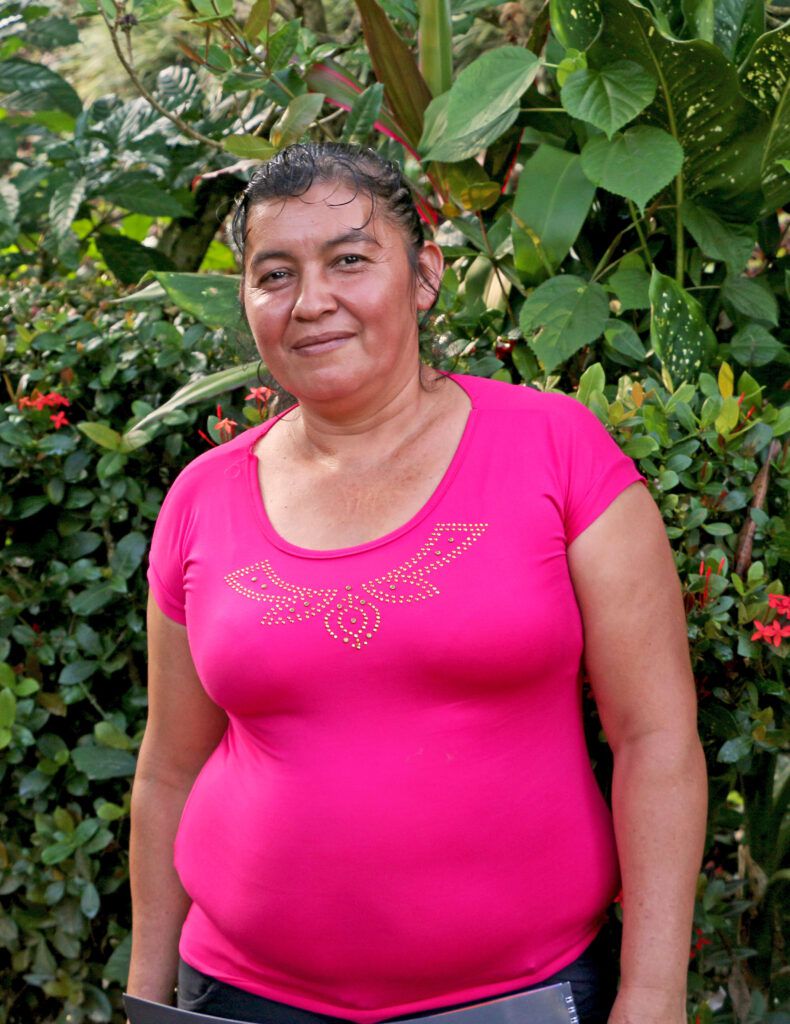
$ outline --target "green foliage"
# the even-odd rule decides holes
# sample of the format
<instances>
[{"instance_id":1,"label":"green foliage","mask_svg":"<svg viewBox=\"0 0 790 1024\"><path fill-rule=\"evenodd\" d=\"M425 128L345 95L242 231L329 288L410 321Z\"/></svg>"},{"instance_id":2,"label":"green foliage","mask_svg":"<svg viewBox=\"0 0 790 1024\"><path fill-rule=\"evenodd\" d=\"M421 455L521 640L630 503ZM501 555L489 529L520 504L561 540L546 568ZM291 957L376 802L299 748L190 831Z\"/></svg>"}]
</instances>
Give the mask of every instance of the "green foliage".
<instances>
[{"instance_id":1,"label":"green foliage","mask_svg":"<svg viewBox=\"0 0 790 1024\"><path fill-rule=\"evenodd\" d=\"M790 203L790 26L756 0L553 0L514 36L493 27L484 3L360 1L361 35L344 7L343 46L268 2L82 1L84 16L68 23L41 3L13 0L0 43L0 161L0 267L9 295L0 347L9 402L0 416L0 461L11 482L0 497L5 537L0 588L0 776L4 783L0 883L8 908L0 918L1 1022L121 1020L118 998L129 950L125 852L130 777L143 719L144 554L163 493L176 472L201 446L196 425L205 424L207 443L222 442L221 419L257 423L268 409L228 398L254 371L234 350L241 325L230 251L214 234L253 162L300 138L337 138L375 146L405 166L426 221L437 224L447 263L426 352L437 366L572 392L595 412L644 473L663 514L683 588L711 783L709 841L699 887L691 963L689 1012L703 1024L778 1024L790 991L782 934L787 909L787 640L780 596L788 589L788 363ZM105 97L88 104L59 72L57 55L89 17L102 22L136 76L137 99ZM179 57L154 74L135 66L136 24L156 25L179 5ZM189 266L175 261L203 215L208 226ZM592 731L594 756L605 786L608 754ZM201 195L215 188L222 194L206 216Z\"/></svg>"}]
</instances>

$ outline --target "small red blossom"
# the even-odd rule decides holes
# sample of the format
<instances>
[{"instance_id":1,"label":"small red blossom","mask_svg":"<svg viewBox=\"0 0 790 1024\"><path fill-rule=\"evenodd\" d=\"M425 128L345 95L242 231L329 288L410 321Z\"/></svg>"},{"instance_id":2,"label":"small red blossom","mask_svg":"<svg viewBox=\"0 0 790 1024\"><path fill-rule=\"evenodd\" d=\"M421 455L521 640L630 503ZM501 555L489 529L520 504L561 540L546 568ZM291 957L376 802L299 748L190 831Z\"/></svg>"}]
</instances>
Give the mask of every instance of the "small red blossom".
<instances>
[{"instance_id":1,"label":"small red blossom","mask_svg":"<svg viewBox=\"0 0 790 1024\"><path fill-rule=\"evenodd\" d=\"M69 407L71 403L67 398L57 392L41 393L38 389L34 389L30 396L23 396L18 401L18 407L20 410L26 408L34 408L39 411L41 411L46 408L56 408L59 406Z\"/></svg>"},{"instance_id":2,"label":"small red blossom","mask_svg":"<svg viewBox=\"0 0 790 1024\"><path fill-rule=\"evenodd\" d=\"M769 607L775 609L781 615L786 616L790 616L790 596L778 594L769 593L768 598Z\"/></svg>"},{"instance_id":3,"label":"small red blossom","mask_svg":"<svg viewBox=\"0 0 790 1024\"><path fill-rule=\"evenodd\" d=\"M55 429L59 429L65 425L69 425L69 421L64 413L61 411L55 414L49 416L50 420L53 422Z\"/></svg>"},{"instance_id":4,"label":"small red blossom","mask_svg":"<svg viewBox=\"0 0 790 1024\"><path fill-rule=\"evenodd\" d=\"M251 387L249 394L245 397L245 401L251 401L253 400L260 405L265 405L274 393L271 389L264 386L257 387Z\"/></svg>"},{"instance_id":5,"label":"small red blossom","mask_svg":"<svg viewBox=\"0 0 790 1024\"><path fill-rule=\"evenodd\" d=\"M696 938L691 948L689 956L690 959L694 959L699 952L706 946L711 945L711 940L705 937L701 928L695 928L694 930Z\"/></svg>"},{"instance_id":6,"label":"small red blossom","mask_svg":"<svg viewBox=\"0 0 790 1024\"><path fill-rule=\"evenodd\" d=\"M214 429L222 436L227 434L227 440L233 437L238 426L237 422L225 417L217 422Z\"/></svg>"},{"instance_id":7,"label":"small red blossom","mask_svg":"<svg viewBox=\"0 0 790 1024\"><path fill-rule=\"evenodd\" d=\"M756 628L756 632L752 634L751 640L763 640L778 647L781 643L783 638L790 637L790 624L783 626L776 620L769 624L764 624L758 620L754 620L753 624Z\"/></svg>"},{"instance_id":8,"label":"small red blossom","mask_svg":"<svg viewBox=\"0 0 790 1024\"><path fill-rule=\"evenodd\" d=\"M204 431L198 429L198 435L212 447L216 447L217 443L212 440Z\"/></svg>"}]
</instances>

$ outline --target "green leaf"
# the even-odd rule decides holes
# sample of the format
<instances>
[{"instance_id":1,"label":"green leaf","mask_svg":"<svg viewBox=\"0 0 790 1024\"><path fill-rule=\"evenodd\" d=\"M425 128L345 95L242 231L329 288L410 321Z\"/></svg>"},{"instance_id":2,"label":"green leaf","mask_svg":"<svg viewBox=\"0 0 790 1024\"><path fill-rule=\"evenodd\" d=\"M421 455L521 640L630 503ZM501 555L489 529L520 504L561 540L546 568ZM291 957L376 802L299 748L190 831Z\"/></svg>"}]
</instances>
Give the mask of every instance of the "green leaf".
<instances>
[{"instance_id":1,"label":"green leaf","mask_svg":"<svg viewBox=\"0 0 790 1024\"><path fill-rule=\"evenodd\" d=\"M705 256L725 263L731 272L737 274L743 270L752 254L756 240L756 230L751 226L727 224L711 211L689 200L685 200L681 209L681 220Z\"/></svg>"},{"instance_id":2,"label":"green leaf","mask_svg":"<svg viewBox=\"0 0 790 1024\"><path fill-rule=\"evenodd\" d=\"M605 373L601 364L597 362L588 367L581 376L575 396L578 401L589 407L592 396L597 393L603 393L606 381L605 378Z\"/></svg>"},{"instance_id":3,"label":"green leaf","mask_svg":"<svg viewBox=\"0 0 790 1024\"><path fill-rule=\"evenodd\" d=\"M123 940L119 943L106 963L102 976L104 980L116 983L125 989L127 985L131 950L131 932L129 932Z\"/></svg>"},{"instance_id":4,"label":"green leaf","mask_svg":"<svg viewBox=\"0 0 790 1024\"><path fill-rule=\"evenodd\" d=\"M635 309L648 309L650 304L649 296L650 276L645 270L634 267L621 267L608 278L606 285L612 290L621 304L620 313Z\"/></svg>"},{"instance_id":5,"label":"green leaf","mask_svg":"<svg viewBox=\"0 0 790 1024\"><path fill-rule=\"evenodd\" d=\"M670 183L679 172L683 162L683 151L673 137L659 128L638 126L616 135L611 141L596 136L587 142L581 154L582 167L589 180L609 191L635 201L643 212L648 201Z\"/></svg>"},{"instance_id":6,"label":"green leaf","mask_svg":"<svg viewBox=\"0 0 790 1024\"><path fill-rule=\"evenodd\" d=\"M286 67L296 50L299 40L300 25L297 18L287 22L275 32L270 35L267 53L267 64L269 71L273 73Z\"/></svg>"},{"instance_id":7,"label":"green leaf","mask_svg":"<svg viewBox=\"0 0 790 1024\"><path fill-rule=\"evenodd\" d=\"M245 385L256 379L258 369L260 364L257 360L243 365L219 372L192 382L179 389L170 399L157 409L148 414L126 433L122 439L125 450L134 450L149 442L152 435L148 432L159 422L174 410L213 398L239 386Z\"/></svg>"},{"instance_id":8,"label":"green leaf","mask_svg":"<svg viewBox=\"0 0 790 1024\"><path fill-rule=\"evenodd\" d=\"M256 159L265 160L269 158L277 151L277 147L267 140L253 135L231 135L222 138L222 145L230 153L243 159Z\"/></svg>"},{"instance_id":9,"label":"green leaf","mask_svg":"<svg viewBox=\"0 0 790 1024\"><path fill-rule=\"evenodd\" d=\"M779 320L779 313L777 300L774 294L756 280L742 276L727 277L721 290L721 299L733 309L752 320L761 322L777 327Z\"/></svg>"},{"instance_id":10,"label":"green leaf","mask_svg":"<svg viewBox=\"0 0 790 1024\"><path fill-rule=\"evenodd\" d=\"M33 63L20 58L14 58L0 62L0 93L8 94L3 104L9 109L24 112L56 109L64 112L76 118L82 111L82 104L76 91L59 75L41 63Z\"/></svg>"},{"instance_id":11,"label":"green leaf","mask_svg":"<svg viewBox=\"0 0 790 1024\"><path fill-rule=\"evenodd\" d=\"M637 332L625 321L609 319L604 330L605 350L610 357L628 366L639 365L647 358L645 348Z\"/></svg>"},{"instance_id":12,"label":"green leaf","mask_svg":"<svg viewBox=\"0 0 790 1024\"><path fill-rule=\"evenodd\" d=\"M419 28L418 42L419 58L419 69L432 95L436 96L445 92L451 87L453 75L453 57L452 44L453 38L452 13L450 0L418 0Z\"/></svg>"},{"instance_id":13,"label":"green leaf","mask_svg":"<svg viewBox=\"0 0 790 1024\"><path fill-rule=\"evenodd\" d=\"M419 144L420 149L426 159L444 162L455 162L465 160L476 155L501 136L515 121L518 116L518 107L514 106L499 118L478 131L454 136L448 131L447 112L449 104L449 93L445 93L431 102L425 114L425 130Z\"/></svg>"},{"instance_id":14,"label":"green leaf","mask_svg":"<svg viewBox=\"0 0 790 1024\"><path fill-rule=\"evenodd\" d=\"M292 100L282 115L271 129L270 136L271 141L279 150L298 141L318 116L324 101L324 96L320 93L308 93L298 96Z\"/></svg>"},{"instance_id":15,"label":"green leaf","mask_svg":"<svg viewBox=\"0 0 790 1024\"><path fill-rule=\"evenodd\" d=\"M583 51L587 49L599 33L601 18L599 6L596 0L550 0L549 10L551 27L554 34L565 47Z\"/></svg>"},{"instance_id":16,"label":"green leaf","mask_svg":"<svg viewBox=\"0 0 790 1024\"><path fill-rule=\"evenodd\" d=\"M726 741L719 750L717 757L717 762L728 764L734 764L751 753L753 743L749 736L739 736Z\"/></svg>"},{"instance_id":17,"label":"green leaf","mask_svg":"<svg viewBox=\"0 0 790 1024\"><path fill-rule=\"evenodd\" d=\"M743 366L752 367L758 367L766 365L775 359L785 350L782 345L763 325L756 323L749 323L736 332L730 344L730 352L733 358Z\"/></svg>"},{"instance_id":18,"label":"green leaf","mask_svg":"<svg viewBox=\"0 0 790 1024\"><path fill-rule=\"evenodd\" d=\"M114 749L127 750L133 749L134 743L131 738L116 726L108 721L100 721L94 727L94 733L99 745Z\"/></svg>"},{"instance_id":19,"label":"green leaf","mask_svg":"<svg viewBox=\"0 0 790 1024\"><path fill-rule=\"evenodd\" d=\"M621 60L607 65L602 68L586 68L570 75L561 91L562 104L571 116L584 120L605 132L610 139L614 133L634 118L652 102L656 93L656 79L639 65L627 60Z\"/></svg>"},{"instance_id":20,"label":"green leaf","mask_svg":"<svg viewBox=\"0 0 790 1024\"><path fill-rule=\"evenodd\" d=\"M412 148L416 147L422 133L424 113L431 100L431 93L420 72L410 47L401 39L384 10L375 0L355 0L361 16L364 36L376 78L384 87L386 100L403 136Z\"/></svg>"},{"instance_id":21,"label":"green leaf","mask_svg":"<svg viewBox=\"0 0 790 1024\"><path fill-rule=\"evenodd\" d=\"M682 0L682 9L684 17L683 36L700 39L712 43L714 34L714 0Z\"/></svg>"},{"instance_id":22,"label":"green leaf","mask_svg":"<svg viewBox=\"0 0 790 1024\"><path fill-rule=\"evenodd\" d=\"M605 25L590 52L590 61L598 67L626 56L659 80L656 98L643 115L648 124L664 129L677 140L684 152L683 176L685 197L698 198L713 209L725 209L733 219L748 221L757 216L764 203L760 178L760 156L769 123L743 96L735 67L714 45L701 40L681 41L658 28L647 7L630 0L599 0Z\"/></svg>"},{"instance_id":23,"label":"green leaf","mask_svg":"<svg viewBox=\"0 0 790 1024\"><path fill-rule=\"evenodd\" d=\"M545 370L549 372L584 346L600 336L609 313L607 297L603 288L599 285L571 275L560 275L546 281L534 290L522 308L520 316L521 331Z\"/></svg>"},{"instance_id":24,"label":"green leaf","mask_svg":"<svg viewBox=\"0 0 790 1024\"><path fill-rule=\"evenodd\" d=\"M774 437L778 437L790 431L790 405L784 405L779 411L777 418L771 425Z\"/></svg>"},{"instance_id":25,"label":"green leaf","mask_svg":"<svg viewBox=\"0 0 790 1024\"><path fill-rule=\"evenodd\" d=\"M708 325L701 305L672 278L663 275L654 269L650 287L651 313L650 336L653 349L669 374L674 386L683 381L696 380L709 352L715 349L715 336Z\"/></svg>"},{"instance_id":26,"label":"green leaf","mask_svg":"<svg viewBox=\"0 0 790 1024\"><path fill-rule=\"evenodd\" d=\"M121 443L121 436L119 432L102 423L86 421L77 424L78 429L95 443L102 447L111 451L119 451Z\"/></svg>"},{"instance_id":27,"label":"green leaf","mask_svg":"<svg viewBox=\"0 0 790 1024\"><path fill-rule=\"evenodd\" d=\"M540 279L558 268L576 240L588 214L596 188L582 172L580 158L576 155L548 145L541 145L526 163L520 175L512 209L514 222L512 231L515 267L526 280Z\"/></svg>"},{"instance_id":28,"label":"green leaf","mask_svg":"<svg viewBox=\"0 0 790 1024\"><path fill-rule=\"evenodd\" d=\"M352 143L364 144L372 130L380 112L383 99L383 86L377 82L366 89L357 97L346 120L343 131L342 141Z\"/></svg>"},{"instance_id":29,"label":"green leaf","mask_svg":"<svg viewBox=\"0 0 790 1024\"><path fill-rule=\"evenodd\" d=\"M71 756L75 767L93 781L115 778L128 778L134 773L136 762L134 755L127 751L95 746L82 746L73 750Z\"/></svg>"},{"instance_id":30,"label":"green leaf","mask_svg":"<svg viewBox=\"0 0 790 1024\"><path fill-rule=\"evenodd\" d=\"M170 300L177 306L207 325L214 328L223 328L227 331L237 330L241 323L241 314L239 302L240 277L235 275L198 274L169 272L159 272L152 275L161 284Z\"/></svg>"},{"instance_id":31,"label":"green leaf","mask_svg":"<svg viewBox=\"0 0 790 1024\"><path fill-rule=\"evenodd\" d=\"M49 205L49 213L50 221L53 232L58 239L63 238L69 230L86 193L86 182L84 177L73 181L69 180L56 188L51 197Z\"/></svg>"},{"instance_id":32,"label":"green leaf","mask_svg":"<svg viewBox=\"0 0 790 1024\"><path fill-rule=\"evenodd\" d=\"M623 446L623 451L630 457L636 459L644 458L659 450L660 446L658 441L648 434L630 438Z\"/></svg>"},{"instance_id":33,"label":"green leaf","mask_svg":"<svg viewBox=\"0 0 790 1024\"><path fill-rule=\"evenodd\" d=\"M714 42L728 58L737 65L743 61L756 39L764 32L765 26L764 0L716 0L714 7Z\"/></svg>"},{"instance_id":34,"label":"green leaf","mask_svg":"<svg viewBox=\"0 0 790 1024\"><path fill-rule=\"evenodd\" d=\"M0 224L11 226L13 225L19 212L20 200L19 193L15 185L8 181L4 181L0 180Z\"/></svg>"},{"instance_id":35,"label":"green leaf","mask_svg":"<svg viewBox=\"0 0 790 1024\"><path fill-rule=\"evenodd\" d=\"M244 28L244 34L246 38L252 42L256 42L267 27L271 16L271 0L255 0L255 1L248 15Z\"/></svg>"},{"instance_id":36,"label":"green leaf","mask_svg":"<svg viewBox=\"0 0 790 1024\"><path fill-rule=\"evenodd\" d=\"M77 595L71 602L71 610L74 614L87 617L92 615L112 601L116 595L110 582L103 582L88 588Z\"/></svg>"},{"instance_id":37,"label":"green leaf","mask_svg":"<svg viewBox=\"0 0 790 1024\"><path fill-rule=\"evenodd\" d=\"M80 908L84 916L90 920L94 918L98 914L101 903L99 894L95 886L92 882L87 882L83 888L80 898Z\"/></svg>"},{"instance_id":38,"label":"green leaf","mask_svg":"<svg viewBox=\"0 0 790 1024\"><path fill-rule=\"evenodd\" d=\"M59 685L74 685L83 682L95 674L98 668L98 662L89 660L78 660L70 663L63 668L58 678Z\"/></svg>"},{"instance_id":39,"label":"green leaf","mask_svg":"<svg viewBox=\"0 0 790 1024\"><path fill-rule=\"evenodd\" d=\"M0 692L0 728L9 729L14 724L16 713L16 698L10 689L3 688Z\"/></svg>"},{"instance_id":40,"label":"green leaf","mask_svg":"<svg viewBox=\"0 0 790 1024\"><path fill-rule=\"evenodd\" d=\"M535 79L541 63L529 50L513 46L502 46L484 53L460 72L450 90L447 111L448 132L455 137L481 131L507 113L519 100Z\"/></svg>"},{"instance_id":41,"label":"green leaf","mask_svg":"<svg viewBox=\"0 0 790 1024\"><path fill-rule=\"evenodd\" d=\"M145 535L137 532L131 532L123 537L117 545L110 559L110 565L115 573L124 578L130 577L138 568L147 549L148 541Z\"/></svg>"},{"instance_id":42,"label":"green leaf","mask_svg":"<svg viewBox=\"0 0 790 1024\"><path fill-rule=\"evenodd\" d=\"M774 209L790 203L790 171L782 162L790 153L790 22L761 36L756 42L739 72L742 90L751 101L771 119L765 144L762 150L761 177L767 208Z\"/></svg>"},{"instance_id":43,"label":"green leaf","mask_svg":"<svg viewBox=\"0 0 790 1024\"><path fill-rule=\"evenodd\" d=\"M109 185L101 189L102 198L131 212L156 217L162 216L171 217L187 216L190 211L175 197L162 188L154 176L143 172L131 172L112 179Z\"/></svg>"},{"instance_id":44,"label":"green leaf","mask_svg":"<svg viewBox=\"0 0 790 1024\"><path fill-rule=\"evenodd\" d=\"M126 236L107 232L99 232L95 237L96 246L111 273L123 284L136 284L148 271L163 270L173 267L171 261L155 249L141 244Z\"/></svg>"}]
</instances>

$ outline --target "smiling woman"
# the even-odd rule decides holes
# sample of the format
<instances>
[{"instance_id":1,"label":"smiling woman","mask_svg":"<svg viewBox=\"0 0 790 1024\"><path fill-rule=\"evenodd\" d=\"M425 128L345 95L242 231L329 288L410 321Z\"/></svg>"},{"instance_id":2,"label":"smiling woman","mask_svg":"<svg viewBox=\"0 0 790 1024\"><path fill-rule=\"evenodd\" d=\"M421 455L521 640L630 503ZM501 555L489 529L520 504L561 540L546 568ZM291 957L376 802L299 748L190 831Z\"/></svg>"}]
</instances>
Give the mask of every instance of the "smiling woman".
<instances>
[{"instance_id":1,"label":"smiling woman","mask_svg":"<svg viewBox=\"0 0 790 1024\"><path fill-rule=\"evenodd\" d=\"M243 257L242 301L262 359L298 404L196 460L176 479L157 520L149 566L149 717L133 792L132 882L134 914L131 993L168 1002L178 970L178 1004L198 1012L249 1021L376 1022L500 996L555 981L570 981L582 1024L682 1024L692 902L704 822L704 783L680 591L661 519L637 472L594 416L572 398L422 368L418 348L418 314L431 306L442 274L441 251L424 237L400 169L351 146L314 145L287 149L256 173L238 207L234 229ZM615 759L613 808L609 809L595 783L584 743L580 693L585 665ZM624 927L619 995L605 921L622 884Z\"/></svg>"}]
</instances>

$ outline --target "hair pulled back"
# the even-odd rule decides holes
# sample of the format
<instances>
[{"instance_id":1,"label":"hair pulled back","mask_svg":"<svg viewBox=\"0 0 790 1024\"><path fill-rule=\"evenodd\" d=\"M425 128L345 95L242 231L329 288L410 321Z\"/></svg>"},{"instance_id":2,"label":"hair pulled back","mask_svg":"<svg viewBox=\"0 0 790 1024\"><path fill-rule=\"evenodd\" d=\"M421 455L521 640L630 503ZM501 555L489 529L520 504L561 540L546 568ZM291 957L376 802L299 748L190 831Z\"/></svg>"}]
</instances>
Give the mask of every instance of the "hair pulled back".
<instances>
[{"instance_id":1,"label":"hair pulled back","mask_svg":"<svg viewBox=\"0 0 790 1024\"><path fill-rule=\"evenodd\" d=\"M249 212L256 205L270 200L296 198L305 194L316 183L328 182L346 185L352 192L352 200L361 192L371 200L370 220L380 205L382 213L401 229L407 242L407 250L412 268L417 272L417 255L424 242L423 226L413 200L409 184L397 163L384 159L371 149L343 143L323 142L290 145L257 168L237 203L232 220L231 233L243 264Z\"/></svg>"}]
</instances>

